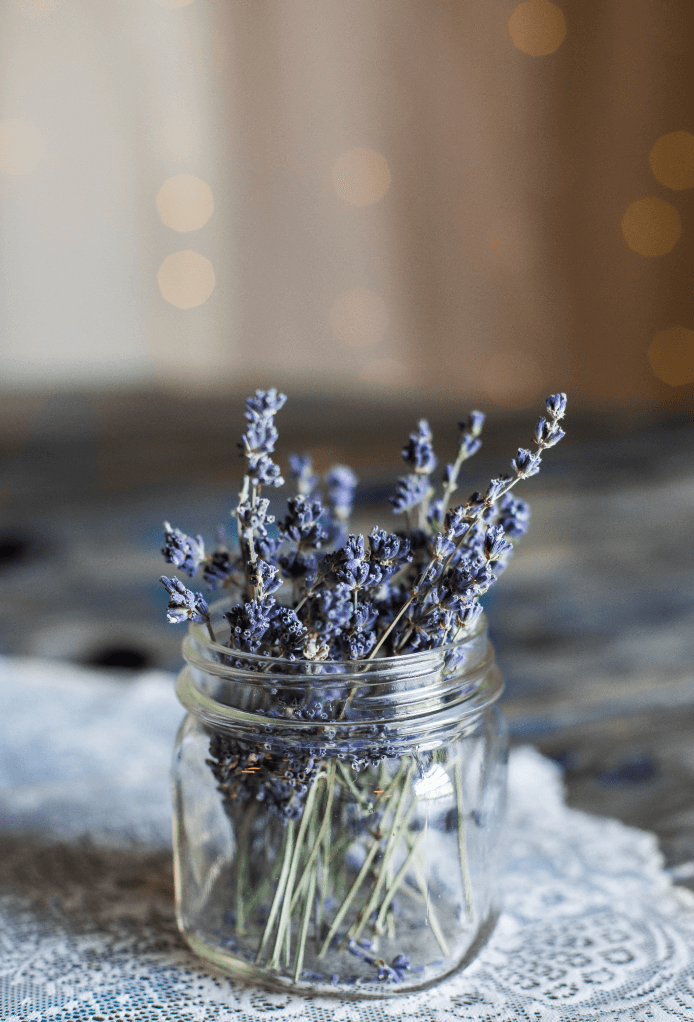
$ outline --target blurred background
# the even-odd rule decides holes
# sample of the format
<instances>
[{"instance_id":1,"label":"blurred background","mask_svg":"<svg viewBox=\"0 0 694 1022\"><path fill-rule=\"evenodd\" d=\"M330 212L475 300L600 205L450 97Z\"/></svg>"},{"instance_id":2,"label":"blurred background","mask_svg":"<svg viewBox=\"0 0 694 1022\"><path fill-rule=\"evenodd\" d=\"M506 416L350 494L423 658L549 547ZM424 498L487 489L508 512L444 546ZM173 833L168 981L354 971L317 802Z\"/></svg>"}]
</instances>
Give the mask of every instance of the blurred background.
<instances>
[{"instance_id":1,"label":"blurred background","mask_svg":"<svg viewBox=\"0 0 694 1022\"><path fill-rule=\"evenodd\" d=\"M521 494L533 506L534 524L487 606L507 686L507 710L514 740L531 740L564 763L573 802L656 829L677 878L694 877L694 720L692 542L694 515L694 9L688 0L572 0L474 4L461 0L113 0L5 0L0 15L0 653L100 668L127 683L148 669L177 670L182 634L164 623L165 594L158 584L162 519L210 539L227 517L240 481L236 444L243 427L243 398L256 387L277 386L291 397L278 417L280 463L289 451L313 451L317 469L347 461L361 477L355 527L392 523L387 501L400 468L399 451L419 416L429 417L442 464L454 454L458 421L474 406L487 412L486 439L459 496L483 487L529 439L547 393L568 391L567 437Z\"/></svg>"}]
</instances>

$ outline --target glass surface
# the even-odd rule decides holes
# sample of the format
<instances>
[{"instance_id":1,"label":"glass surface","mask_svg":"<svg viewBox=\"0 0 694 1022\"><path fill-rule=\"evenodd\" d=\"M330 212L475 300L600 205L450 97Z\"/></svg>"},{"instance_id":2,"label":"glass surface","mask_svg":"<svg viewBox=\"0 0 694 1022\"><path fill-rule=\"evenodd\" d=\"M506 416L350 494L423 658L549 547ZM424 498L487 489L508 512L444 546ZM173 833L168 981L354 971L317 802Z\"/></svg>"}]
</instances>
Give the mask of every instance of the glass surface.
<instances>
[{"instance_id":1,"label":"glass surface","mask_svg":"<svg viewBox=\"0 0 694 1022\"><path fill-rule=\"evenodd\" d=\"M465 643L401 657L342 663L289 661L232 651L209 640L200 626L192 626L183 648L187 663L178 678L178 695L189 711L179 731L174 758L174 835L177 918L182 933L194 951L234 975L277 988L350 997L381 997L418 990L466 966L489 936L499 910L496 878L502 862L506 751L505 727L495 703L502 687L483 621Z\"/></svg>"}]
</instances>

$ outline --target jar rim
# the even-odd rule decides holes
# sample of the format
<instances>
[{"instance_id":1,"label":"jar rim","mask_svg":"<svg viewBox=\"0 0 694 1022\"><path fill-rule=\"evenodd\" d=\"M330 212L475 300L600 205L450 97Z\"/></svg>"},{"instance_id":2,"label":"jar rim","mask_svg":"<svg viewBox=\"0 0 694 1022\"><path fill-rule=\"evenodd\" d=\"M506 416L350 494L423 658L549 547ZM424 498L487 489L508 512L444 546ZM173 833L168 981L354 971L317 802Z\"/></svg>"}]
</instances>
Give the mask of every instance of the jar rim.
<instances>
[{"instance_id":1,"label":"jar rim","mask_svg":"<svg viewBox=\"0 0 694 1022\"><path fill-rule=\"evenodd\" d=\"M476 714L498 698L503 686L487 636L487 621L483 616L464 639L442 646L405 655L350 661L328 661L292 660L236 650L211 640L201 625L192 625L182 647L187 664L179 676L177 695L185 707L213 726L249 728L265 725L297 731L336 727L342 735L367 725L397 722L409 734L432 728L436 720L457 722ZM222 599L212 609L217 618L230 601ZM335 711L337 717L314 716ZM298 710L310 716L296 716Z\"/></svg>"}]
</instances>

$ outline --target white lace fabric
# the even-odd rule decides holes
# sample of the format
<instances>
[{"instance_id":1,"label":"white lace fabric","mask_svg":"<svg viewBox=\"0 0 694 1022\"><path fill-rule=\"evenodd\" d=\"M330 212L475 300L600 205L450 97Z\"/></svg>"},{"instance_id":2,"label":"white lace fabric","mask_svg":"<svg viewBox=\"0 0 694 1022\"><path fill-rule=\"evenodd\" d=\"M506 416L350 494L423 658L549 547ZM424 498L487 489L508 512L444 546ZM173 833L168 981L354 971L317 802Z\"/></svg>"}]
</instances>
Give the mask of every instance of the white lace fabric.
<instances>
[{"instance_id":1,"label":"white lace fabric","mask_svg":"<svg viewBox=\"0 0 694 1022\"><path fill-rule=\"evenodd\" d=\"M694 1020L694 897L670 884L654 835L565 807L559 768L528 747L513 751L510 764L509 857L503 879L505 907L493 936L476 961L456 978L421 994L366 1002L314 999L271 993L242 986L210 969L186 949L175 929L171 905L168 764L175 729L182 716L167 675L149 675L131 683L111 682L99 675L56 664L0 659L0 1011L2 1022L45 1022L136 1020L151 1022L273 1022L296 1017L314 1022L385 1022L396 1018L413 1022L594 1022Z\"/></svg>"}]
</instances>

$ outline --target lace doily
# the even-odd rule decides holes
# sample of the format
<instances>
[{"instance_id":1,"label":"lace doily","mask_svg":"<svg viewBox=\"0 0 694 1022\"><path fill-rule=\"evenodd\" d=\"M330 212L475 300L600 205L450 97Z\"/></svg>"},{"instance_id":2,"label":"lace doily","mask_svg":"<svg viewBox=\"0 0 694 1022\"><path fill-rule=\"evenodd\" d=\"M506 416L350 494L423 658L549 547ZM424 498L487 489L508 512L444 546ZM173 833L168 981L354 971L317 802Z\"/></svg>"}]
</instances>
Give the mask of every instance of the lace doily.
<instances>
[{"instance_id":1,"label":"lace doily","mask_svg":"<svg viewBox=\"0 0 694 1022\"><path fill-rule=\"evenodd\" d=\"M172 913L169 842L168 759L180 713L168 677L151 675L127 684L51 664L0 660L0 691L4 708L0 729L0 889L0 1017L4 1020L194 1022L276 1022L297 1017L314 1022L452 1022L463 1019L490 1022L619 1022L694 1018L694 898L669 883L654 837L611 820L592 817L564 806L559 769L530 748L513 751L510 770L510 857L504 878L505 908L492 939L476 961L454 980L422 994L361 1003L299 998L244 988L210 970L186 949L176 931Z\"/></svg>"}]
</instances>

